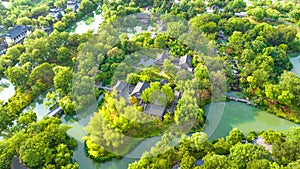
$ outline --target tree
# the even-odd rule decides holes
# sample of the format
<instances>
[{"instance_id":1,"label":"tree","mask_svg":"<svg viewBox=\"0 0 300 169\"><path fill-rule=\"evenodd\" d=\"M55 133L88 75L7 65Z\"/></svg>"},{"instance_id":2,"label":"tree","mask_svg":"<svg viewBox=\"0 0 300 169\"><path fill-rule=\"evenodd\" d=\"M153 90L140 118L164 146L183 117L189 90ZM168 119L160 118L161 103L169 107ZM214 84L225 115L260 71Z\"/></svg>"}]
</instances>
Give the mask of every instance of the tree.
<instances>
[{"instance_id":1,"label":"tree","mask_svg":"<svg viewBox=\"0 0 300 169\"><path fill-rule=\"evenodd\" d=\"M166 47L167 39L165 35L161 33L158 33L154 40L154 45L157 49L158 48L164 49Z\"/></svg>"},{"instance_id":2,"label":"tree","mask_svg":"<svg viewBox=\"0 0 300 169\"><path fill-rule=\"evenodd\" d=\"M248 10L247 13L248 16L252 16L254 19L258 21L262 21L267 15L267 13L265 9L261 7L255 7L255 8Z\"/></svg>"},{"instance_id":3,"label":"tree","mask_svg":"<svg viewBox=\"0 0 300 169\"><path fill-rule=\"evenodd\" d=\"M269 169L271 168L270 163L271 165L271 162L265 159L259 160L255 159L255 160L248 163L247 164L247 169L255 169L253 168L258 169Z\"/></svg>"},{"instance_id":4,"label":"tree","mask_svg":"<svg viewBox=\"0 0 300 169\"><path fill-rule=\"evenodd\" d=\"M227 168L229 167L226 156L213 154L209 154L207 155L203 158L204 162L205 163L198 168L203 169L212 169L212 168L216 169L220 169Z\"/></svg>"},{"instance_id":5,"label":"tree","mask_svg":"<svg viewBox=\"0 0 300 169\"><path fill-rule=\"evenodd\" d=\"M167 23L167 34L172 38L177 38L184 33L186 33L187 29L187 25L183 22L178 21L176 22L171 22Z\"/></svg>"},{"instance_id":6,"label":"tree","mask_svg":"<svg viewBox=\"0 0 300 169\"><path fill-rule=\"evenodd\" d=\"M54 4L54 5L56 8L60 8L64 7L67 3L67 1L65 0L57 0L59 1L55 1Z\"/></svg>"},{"instance_id":7,"label":"tree","mask_svg":"<svg viewBox=\"0 0 300 169\"><path fill-rule=\"evenodd\" d=\"M227 4L226 8L227 8L232 11L236 12L240 12L241 11L247 7L245 2L243 1L245 0L233 0L235 1L231 1Z\"/></svg>"},{"instance_id":8,"label":"tree","mask_svg":"<svg viewBox=\"0 0 300 169\"><path fill-rule=\"evenodd\" d=\"M63 22L61 21L56 22L53 26L53 28L60 32L61 32L65 30L67 25Z\"/></svg>"},{"instance_id":9,"label":"tree","mask_svg":"<svg viewBox=\"0 0 300 169\"><path fill-rule=\"evenodd\" d=\"M300 9L295 9L291 11L290 14L291 17L297 20L300 20Z\"/></svg>"},{"instance_id":10,"label":"tree","mask_svg":"<svg viewBox=\"0 0 300 169\"><path fill-rule=\"evenodd\" d=\"M73 165L71 161L73 150L76 146L76 141L68 137L66 132L71 127L61 124L60 119L52 117L47 117L36 123L36 114L32 112L30 113L21 115L17 122L20 130L15 131L11 137L5 140L0 142L0 168L9 168L13 157L18 156L27 167L34 168L43 168L47 166L51 166L55 168L59 168L68 167L72 169ZM75 163L74 167L78 165Z\"/></svg>"},{"instance_id":11,"label":"tree","mask_svg":"<svg viewBox=\"0 0 300 169\"><path fill-rule=\"evenodd\" d=\"M176 75L178 69L177 68L169 59L165 59L163 64L164 72L168 74L169 75L171 75L171 78L174 78Z\"/></svg>"},{"instance_id":12,"label":"tree","mask_svg":"<svg viewBox=\"0 0 300 169\"><path fill-rule=\"evenodd\" d=\"M57 61L62 65L70 65L71 61L71 54L69 49L64 46L63 46L57 49Z\"/></svg>"},{"instance_id":13,"label":"tree","mask_svg":"<svg viewBox=\"0 0 300 169\"><path fill-rule=\"evenodd\" d=\"M69 13L68 13L63 16L61 20L67 25L65 26L69 26L76 21L76 17L75 13L71 12Z\"/></svg>"},{"instance_id":14,"label":"tree","mask_svg":"<svg viewBox=\"0 0 300 169\"><path fill-rule=\"evenodd\" d=\"M93 2L89 0L82 0L80 4L79 10L81 10L79 11L85 14L87 14L87 13L92 11L94 9L95 5L94 3L93 5Z\"/></svg>"},{"instance_id":15,"label":"tree","mask_svg":"<svg viewBox=\"0 0 300 169\"><path fill-rule=\"evenodd\" d=\"M74 101L71 101L73 100L69 97L71 96L66 96L62 98L61 98L58 103L61 108L64 112L66 114L75 114L75 107L76 105Z\"/></svg>"},{"instance_id":16,"label":"tree","mask_svg":"<svg viewBox=\"0 0 300 169\"><path fill-rule=\"evenodd\" d=\"M175 95L174 97L174 93L173 90L169 84L167 85L163 85L161 89L161 92L164 94L167 101L168 106L169 105L173 102Z\"/></svg>"},{"instance_id":17,"label":"tree","mask_svg":"<svg viewBox=\"0 0 300 169\"><path fill-rule=\"evenodd\" d=\"M4 72L5 76L9 79L12 84L14 84L14 86L19 87L25 86L26 83L28 78L28 74L27 70L21 67L8 67L8 69Z\"/></svg>"},{"instance_id":18,"label":"tree","mask_svg":"<svg viewBox=\"0 0 300 169\"><path fill-rule=\"evenodd\" d=\"M23 129L28 127L30 123L37 122L37 116L35 112L31 111L26 113L21 113L17 120L17 125L18 129Z\"/></svg>"},{"instance_id":19,"label":"tree","mask_svg":"<svg viewBox=\"0 0 300 169\"><path fill-rule=\"evenodd\" d=\"M195 164L196 158L190 155L189 155L188 151L183 157L181 160L180 167L180 168L185 169L190 169L195 167Z\"/></svg>"},{"instance_id":20,"label":"tree","mask_svg":"<svg viewBox=\"0 0 300 169\"><path fill-rule=\"evenodd\" d=\"M287 165L292 162L293 162L297 162L295 164L296 165L299 158L300 152L299 153L300 139L300 133L299 135L300 128L298 127L296 128L290 128L285 134L285 141L279 140L274 143L272 147L272 153L275 159L278 163L279 164L283 165ZM291 164L292 167L294 164L293 165Z\"/></svg>"},{"instance_id":21,"label":"tree","mask_svg":"<svg viewBox=\"0 0 300 169\"><path fill-rule=\"evenodd\" d=\"M280 15L280 12L275 9L267 9L267 15L270 19L271 18L275 20L278 20Z\"/></svg>"},{"instance_id":22,"label":"tree","mask_svg":"<svg viewBox=\"0 0 300 169\"><path fill-rule=\"evenodd\" d=\"M239 130L237 128L233 128L230 132L228 136L226 138L226 142L227 142L232 145L234 145L238 143L241 143L244 138L244 134Z\"/></svg>"},{"instance_id":23,"label":"tree","mask_svg":"<svg viewBox=\"0 0 300 169\"><path fill-rule=\"evenodd\" d=\"M34 68L30 74L30 76L29 76L31 80L42 89L44 89L44 90L52 86L53 85L53 81L54 73L52 69L54 67L50 64L48 63L44 63Z\"/></svg>"},{"instance_id":24,"label":"tree","mask_svg":"<svg viewBox=\"0 0 300 169\"><path fill-rule=\"evenodd\" d=\"M70 93L72 88L73 72L69 67L62 67L56 66L58 67L53 68L53 70L55 74L53 80L55 89L59 92L61 97L63 97L69 93Z\"/></svg>"},{"instance_id":25,"label":"tree","mask_svg":"<svg viewBox=\"0 0 300 169\"><path fill-rule=\"evenodd\" d=\"M198 120L199 123L203 122L203 116L202 118L203 112L203 110L198 107L198 104L196 98L194 97L195 95L195 91L191 90L185 90L180 100L178 101L177 108L175 111L175 115L174 116L175 122L179 125L185 123L192 122Z\"/></svg>"},{"instance_id":26,"label":"tree","mask_svg":"<svg viewBox=\"0 0 300 169\"><path fill-rule=\"evenodd\" d=\"M228 158L233 168L246 168L248 162L250 162L256 159L259 160L266 159L270 159L270 155L268 151L264 149L265 148L260 146L254 145L252 145L248 143L244 144L238 143L237 144L233 146L230 150L230 154Z\"/></svg>"},{"instance_id":27,"label":"tree","mask_svg":"<svg viewBox=\"0 0 300 169\"><path fill-rule=\"evenodd\" d=\"M192 136L186 137L188 136L183 136L180 140L179 149L182 156L185 156L186 151L187 152L191 155L197 158L201 158L205 156L208 152L210 152L212 148L210 143L208 141L208 137L205 133L201 132L196 132L198 133L193 133Z\"/></svg>"}]
</instances>

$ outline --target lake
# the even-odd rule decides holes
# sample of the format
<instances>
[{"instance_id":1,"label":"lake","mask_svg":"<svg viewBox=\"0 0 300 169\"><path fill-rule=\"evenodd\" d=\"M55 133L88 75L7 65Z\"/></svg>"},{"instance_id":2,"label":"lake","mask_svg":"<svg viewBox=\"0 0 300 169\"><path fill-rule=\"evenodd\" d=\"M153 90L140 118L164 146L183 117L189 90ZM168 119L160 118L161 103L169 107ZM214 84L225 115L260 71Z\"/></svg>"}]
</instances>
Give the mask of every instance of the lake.
<instances>
[{"instance_id":1,"label":"lake","mask_svg":"<svg viewBox=\"0 0 300 169\"><path fill-rule=\"evenodd\" d=\"M257 132L270 129L275 130L285 130L291 127L295 127L299 125L266 112L254 107L248 105L244 103L236 102L230 101L232 102L226 102L225 105L222 117L220 121L216 123L214 118L207 119L208 121L208 125L217 125L217 128L213 131L209 131L205 130L205 132L212 133L210 140L221 137L224 137L229 134L229 131L233 128L237 128L243 132L244 134L248 134L252 129ZM205 113L210 108L210 104L205 109ZM217 113L213 111L209 113Z\"/></svg>"}]
</instances>

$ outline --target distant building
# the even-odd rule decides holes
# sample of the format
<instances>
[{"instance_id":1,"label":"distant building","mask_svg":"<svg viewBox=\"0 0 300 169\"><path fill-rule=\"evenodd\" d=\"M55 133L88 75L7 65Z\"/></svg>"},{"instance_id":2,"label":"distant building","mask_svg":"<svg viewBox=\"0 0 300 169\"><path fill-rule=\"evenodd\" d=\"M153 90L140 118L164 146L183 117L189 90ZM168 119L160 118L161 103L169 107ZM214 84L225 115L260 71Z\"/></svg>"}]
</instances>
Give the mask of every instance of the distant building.
<instances>
[{"instance_id":1,"label":"distant building","mask_svg":"<svg viewBox=\"0 0 300 169\"><path fill-rule=\"evenodd\" d=\"M191 56L187 55L184 56L179 59L178 66L181 68L179 69L184 69L189 72L193 72L192 64L192 60Z\"/></svg>"},{"instance_id":2,"label":"distant building","mask_svg":"<svg viewBox=\"0 0 300 169\"><path fill-rule=\"evenodd\" d=\"M247 16L246 12L241 12L237 13L237 11L234 15L238 17L246 17Z\"/></svg>"},{"instance_id":3,"label":"distant building","mask_svg":"<svg viewBox=\"0 0 300 169\"><path fill-rule=\"evenodd\" d=\"M7 44L0 44L0 56L6 53L7 49Z\"/></svg>"},{"instance_id":4,"label":"distant building","mask_svg":"<svg viewBox=\"0 0 300 169\"><path fill-rule=\"evenodd\" d=\"M143 107L143 109L144 113L157 117L159 117L163 121L163 117L166 112L169 112L173 114L176 109L178 102L181 98L182 93L178 91L174 91L175 96L173 101L171 107L167 109L165 105L161 105L160 102L153 103L149 104L148 103L144 103L141 97L144 90L150 87L150 84L145 82L138 82L138 84L134 86L126 82L120 81L118 81L113 87L113 89L117 91L118 97L122 97L126 100L127 104L132 104L129 100L130 97L134 97L138 99L139 103L137 104L142 107ZM163 80L162 82L161 80L161 84L164 85L168 84L168 81ZM107 90L111 92L111 89Z\"/></svg>"},{"instance_id":5,"label":"distant building","mask_svg":"<svg viewBox=\"0 0 300 169\"><path fill-rule=\"evenodd\" d=\"M60 9L53 7L51 9L50 7L49 14L50 16L55 19L59 20L65 13L63 9Z\"/></svg>"},{"instance_id":6,"label":"distant building","mask_svg":"<svg viewBox=\"0 0 300 169\"><path fill-rule=\"evenodd\" d=\"M131 92L134 90L134 86L131 85L126 82L120 81L118 79L118 82L116 84L113 88L114 89L117 91L118 97L123 97L129 105L130 102L129 99Z\"/></svg>"},{"instance_id":7,"label":"distant building","mask_svg":"<svg viewBox=\"0 0 300 169\"><path fill-rule=\"evenodd\" d=\"M159 65L163 65L164 61L164 60L169 58L169 54L165 53L160 53L162 54L158 54L154 62L155 64Z\"/></svg>"},{"instance_id":8,"label":"distant building","mask_svg":"<svg viewBox=\"0 0 300 169\"><path fill-rule=\"evenodd\" d=\"M114 89L116 89L118 93L122 93L127 89L129 84L125 82L121 81L118 80L118 81L114 87Z\"/></svg>"},{"instance_id":9,"label":"distant building","mask_svg":"<svg viewBox=\"0 0 300 169\"><path fill-rule=\"evenodd\" d=\"M80 5L80 3L75 0L68 0L67 3L67 8L71 8L73 12L76 12L77 8L78 9Z\"/></svg>"},{"instance_id":10,"label":"distant building","mask_svg":"<svg viewBox=\"0 0 300 169\"><path fill-rule=\"evenodd\" d=\"M53 32L53 30L52 26L50 26L48 27L43 29L48 35Z\"/></svg>"},{"instance_id":11,"label":"distant building","mask_svg":"<svg viewBox=\"0 0 300 169\"><path fill-rule=\"evenodd\" d=\"M150 84L146 82L138 82L138 83L133 90L130 95L135 97L139 99L141 99L142 92L146 89L150 87Z\"/></svg>"},{"instance_id":12,"label":"distant building","mask_svg":"<svg viewBox=\"0 0 300 169\"><path fill-rule=\"evenodd\" d=\"M7 44L4 39L0 38L0 56L6 53L8 45Z\"/></svg>"},{"instance_id":13,"label":"distant building","mask_svg":"<svg viewBox=\"0 0 300 169\"><path fill-rule=\"evenodd\" d=\"M150 21L151 15L146 13L138 13L134 16L136 16L137 20L138 21L142 23L143 24L148 24Z\"/></svg>"},{"instance_id":14,"label":"distant building","mask_svg":"<svg viewBox=\"0 0 300 169\"><path fill-rule=\"evenodd\" d=\"M147 114L158 117L161 119L163 119L164 114L166 109L165 107L151 104L149 104L144 107L144 112Z\"/></svg>"},{"instance_id":15,"label":"distant building","mask_svg":"<svg viewBox=\"0 0 300 169\"><path fill-rule=\"evenodd\" d=\"M172 105L170 109L171 114L175 114L174 113L176 109L176 105L177 106L179 100L181 99L182 93L178 91L175 91L174 94L175 97L174 98Z\"/></svg>"},{"instance_id":16,"label":"distant building","mask_svg":"<svg viewBox=\"0 0 300 169\"><path fill-rule=\"evenodd\" d=\"M4 35L3 36L3 37L5 40L7 44L13 44L22 43L24 39L25 38L30 34L32 33L32 26L28 26L14 25L16 26L12 26L14 27Z\"/></svg>"}]
</instances>

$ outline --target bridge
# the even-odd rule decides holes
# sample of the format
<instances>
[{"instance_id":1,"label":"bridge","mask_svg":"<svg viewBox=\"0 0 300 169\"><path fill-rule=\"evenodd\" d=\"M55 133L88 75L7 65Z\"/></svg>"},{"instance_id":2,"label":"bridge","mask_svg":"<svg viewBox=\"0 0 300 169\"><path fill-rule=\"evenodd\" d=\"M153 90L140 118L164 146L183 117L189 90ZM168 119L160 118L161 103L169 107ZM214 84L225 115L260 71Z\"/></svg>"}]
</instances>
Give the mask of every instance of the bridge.
<instances>
[{"instance_id":1,"label":"bridge","mask_svg":"<svg viewBox=\"0 0 300 169\"><path fill-rule=\"evenodd\" d=\"M98 89L102 89L106 91L112 91L113 89L114 88L106 87L101 85L97 85L96 86Z\"/></svg>"},{"instance_id":2,"label":"bridge","mask_svg":"<svg viewBox=\"0 0 300 169\"><path fill-rule=\"evenodd\" d=\"M49 116L54 117L61 113L62 113L62 108L61 110L60 106L57 106L57 107L53 109L49 112L46 114Z\"/></svg>"},{"instance_id":3,"label":"bridge","mask_svg":"<svg viewBox=\"0 0 300 169\"><path fill-rule=\"evenodd\" d=\"M257 105L249 100L245 99L237 98L233 97L229 97L229 99L234 101L239 102L245 103L249 105L251 105L255 107L257 106Z\"/></svg>"}]
</instances>

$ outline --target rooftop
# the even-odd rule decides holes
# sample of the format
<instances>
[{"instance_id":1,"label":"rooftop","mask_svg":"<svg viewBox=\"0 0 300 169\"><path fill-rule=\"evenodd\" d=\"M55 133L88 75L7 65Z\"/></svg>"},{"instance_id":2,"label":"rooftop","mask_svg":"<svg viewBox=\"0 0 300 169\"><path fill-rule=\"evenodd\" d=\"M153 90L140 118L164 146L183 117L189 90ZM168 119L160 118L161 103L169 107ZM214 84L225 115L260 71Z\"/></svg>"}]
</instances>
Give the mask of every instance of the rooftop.
<instances>
[{"instance_id":1,"label":"rooftop","mask_svg":"<svg viewBox=\"0 0 300 169\"><path fill-rule=\"evenodd\" d=\"M144 111L146 113L150 115L153 115L158 117L162 117L165 111L165 107L163 107L155 105L153 105L149 104L145 106Z\"/></svg>"},{"instance_id":2,"label":"rooftop","mask_svg":"<svg viewBox=\"0 0 300 169\"><path fill-rule=\"evenodd\" d=\"M189 65L191 63L192 59L190 56L186 55L184 56L182 56L179 60L178 66L179 65L188 64Z\"/></svg>"},{"instance_id":3,"label":"rooftop","mask_svg":"<svg viewBox=\"0 0 300 169\"><path fill-rule=\"evenodd\" d=\"M11 38L13 39L17 37L21 34L27 31L32 29L32 26L27 26L15 25L11 30L7 32L8 33L3 36Z\"/></svg>"},{"instance_id":4,"label":"rooftop","mask_svg":"<svg viewBox=\"0 0 300 169\"><path fill-rule=\"evenodd\" d=\"M122 92L128 87L128 83L121 81L118 80L118 81L114 87L112 88L114 88L118 91L116 92Z\"/></svg>"},{"instance_id":5,"label":"rooftop","mask_svg":"<svg viewBox=\"0 0 300 169\"><path fill-rule=\"evenodd\" d=\"M150 87L150 84L145 82L138 82L138 83L135 87L131 94L132 95L139 94L140 96L145 89Z\"/></svg>"}]
</instances>

